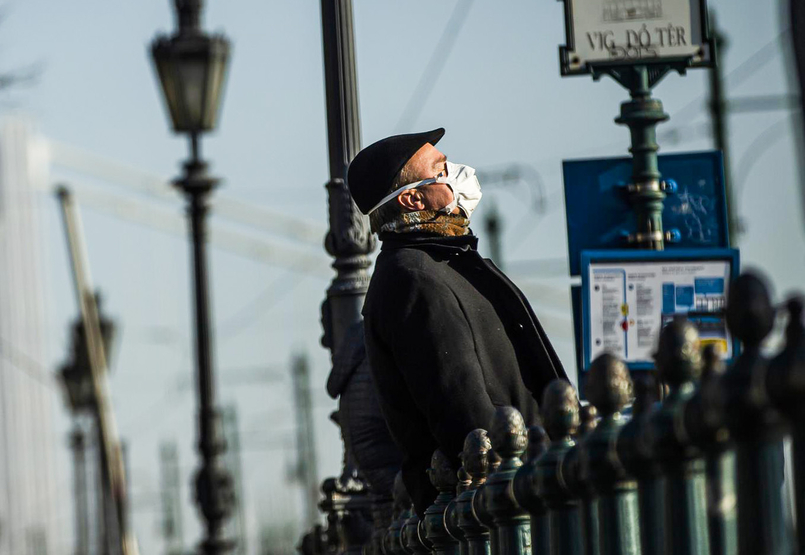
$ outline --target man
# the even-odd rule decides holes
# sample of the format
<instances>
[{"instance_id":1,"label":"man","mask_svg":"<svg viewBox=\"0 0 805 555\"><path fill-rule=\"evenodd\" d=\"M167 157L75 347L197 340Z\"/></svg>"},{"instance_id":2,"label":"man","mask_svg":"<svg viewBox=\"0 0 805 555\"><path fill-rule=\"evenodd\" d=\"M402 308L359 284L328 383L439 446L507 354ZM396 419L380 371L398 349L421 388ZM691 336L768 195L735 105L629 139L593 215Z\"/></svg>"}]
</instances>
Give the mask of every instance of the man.
<instances>
[{"instance_id":1,"label":"man","mask_svg":"<svg viewBox=\"0 0 805 555\"><path fill-rule=\"evenodd\" d=\"M432 453L438 448L451 457L456 467L465 436L476 427L488 429L496 406L515 406L530 425L538 418L537 399L551 380L568 377L524 295L500 270L476 252L477 240L468 227L472 210L480 199L480 187L471 168L451 163L435 146L445 133L442 128L424 133L392 136L372 144L357 155L348 170L348 186L359 209L370 217L372 228L383 242L364 305L366 349L387 425L403 452L402 476L420 517L437 496L426 475Z\"/></svg>"}]
</instances>

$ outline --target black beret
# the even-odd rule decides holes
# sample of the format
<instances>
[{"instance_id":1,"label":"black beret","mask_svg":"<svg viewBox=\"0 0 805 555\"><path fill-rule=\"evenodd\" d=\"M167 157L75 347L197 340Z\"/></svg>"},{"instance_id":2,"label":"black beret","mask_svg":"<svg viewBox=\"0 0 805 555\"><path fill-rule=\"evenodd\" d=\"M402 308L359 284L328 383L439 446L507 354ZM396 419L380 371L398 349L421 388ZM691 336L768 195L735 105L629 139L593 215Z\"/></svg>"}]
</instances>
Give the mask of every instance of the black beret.
<instances>
[{"instance_id":1,"label":"black beret","mask_svg":"<svg viewBox=\"0 0 805 555\"><path fill-rule=\"evenodd\" d=\"M362 213L367 214L390 190L395 177L409 159L423 146L427 143L434 145L442 138L445 132L442 127L431 131L420 133L396 135L378 141L360 151L349 165L347 179L349 189L355 202Z\"/></svg>"}]
</instances>

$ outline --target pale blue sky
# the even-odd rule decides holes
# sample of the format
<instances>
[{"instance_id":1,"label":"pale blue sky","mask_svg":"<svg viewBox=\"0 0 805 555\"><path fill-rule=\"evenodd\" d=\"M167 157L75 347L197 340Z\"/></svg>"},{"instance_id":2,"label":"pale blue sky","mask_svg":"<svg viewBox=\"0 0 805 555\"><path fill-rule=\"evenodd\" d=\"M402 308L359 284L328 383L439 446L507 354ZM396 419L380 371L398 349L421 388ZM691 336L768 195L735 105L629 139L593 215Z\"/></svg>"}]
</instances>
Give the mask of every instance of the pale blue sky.
<instances>
[{"instance_id":1,"label":"pale blue sky","mask_svg":"<svg viewBox=\"0 0 805 555\"><path fill-rule=\"evenodd\" d=\"M546 214L534 214L525 201L525 185L504 189L489 186L477 215L495 201L506 218L505 255L507 261L565 257L565 232L561 190L561 160L569 158L624 155L628 146L628 131L612 122L628 94L612 81L559 77L557 50L564 39L562 4L554 1L509 0L464 2L470 11L444 68L415 120L400 124L401 117L457 1L354 1L363 143L368 143L393 133L447 127L440 146L452 159L482 169L517 163L533 166L543 177L549 202ZM107 0L18 0L8 2L0 46L0 70L42 61L44 70L38 84L0 97L5 111L31 115L45 136L160 176L173 177L186 153L185 141L171 135L146 48L155 33L174 29L170 1L111 2ZM319 4L314 1L207 1L206 28L225 31L235 44L219 130L202 143L215 174L225 178L220 193L322 224L326 221L327 162ZM111 385L122 436L129 439L135 507L134 524L144 553L159 553L158 508L147 500L158 488L158 441L178 439L186 484L194 467L195 399L191 390L176 391L176 382L192 374L188 254L184 240L85 208L83 215L94 279L122 328ZM319 306L328 283L326 277L302 276L214 249L211 254L213 313L220 332L216 352L219 377L225 381L227 369L262 366L286 368L294 351L305 350L313 363L320 476L332 475L339 469L340 445L335 427L326 418L334 406L322 392L328 369L328 355L319 345ZM802 215L793 166L793 149L786 123L772 139L778 141L742 176L738 171L757 135L787 116L784 112L733 116L730 121L734 180L744 182L736 207L748 230L739 243L745 265L760 266L772 275L779 292L799 285L805 268ZM258 519L290 519L301 506L301 497L282 483L291 452L250 450L244 453L251 533ZM277 383L221 388L221 401L240 403L243 441L292 438L290 380ZM747 0L712 1L730 38L725 67L728 73L779 35L776 3ZM707 121L704 103L706 72L694 69L685 77L670 75L655 91L672 117L660 130L682 126L679 143L662 143L662 152L711 148L709 136L695 131ZM47 197L50 349L41 362L54 364L66 354L66 322L76 314L55 201ZM529 296L568 366L573 364L565 279L542 280L511 272ZM767 63L728 92L733 96L785 93L781 55L777 47ZM196 543L198 518L188 504L185 514L186 541ZM180 213L183 203L177 198L153 204ZM92 185L131 197L125 189L97 182ZM65 529L71 525L69 503L61 509ZM56 168L56 177L85 178ZM323 249L303 247L326 261ZM58 553L70 552L67 534ZM59 476L69 485L69 466Z\"/></svg>"}]
</instances>

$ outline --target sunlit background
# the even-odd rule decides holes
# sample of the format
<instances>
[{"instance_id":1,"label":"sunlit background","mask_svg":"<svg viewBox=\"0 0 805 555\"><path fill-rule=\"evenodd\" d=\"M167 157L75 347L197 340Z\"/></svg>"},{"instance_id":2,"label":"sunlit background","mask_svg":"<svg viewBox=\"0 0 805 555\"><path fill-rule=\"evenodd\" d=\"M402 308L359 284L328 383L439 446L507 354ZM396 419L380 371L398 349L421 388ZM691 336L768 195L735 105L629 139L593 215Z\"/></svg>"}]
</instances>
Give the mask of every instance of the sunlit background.
<instances>
[{"instance_id":1,"label":"sunlit background","mask_svg":"<svg viewBox=\"0 0 805 555\"><path fill-rule=\"evenodd\" d=\"M174 29L170 0L132 2L30 0L4 2L0 29L0 72L15 76L0 93L0 261L7 266L0 275L0 399L4 452L0 452L0 554L9 555L10 536L31 538L32 555L73 553L74 529L72 457L67 440L72 426L56 372L69 355L70 325L78 314L54 185L65 184L74 191L82 217L93 281L103 296L104 311L118 325L111 358L111 394L130 473L132 523L143 554L194 548L201 534L190 485L197 464L189 254L182 199L168 184L186 155L186 140L172 135L146 47L156 32ZM224 183L215 194L210 257L216 364L221 400L240 439L241 511L248 555L290 552L302 531L302 493L294 472L297 462L291 364L304 356L310 365L319 479L339 473L342 452L337 427L327 418L337 405L324 393L330 355L320 344L319 307L333 274L321 242L327 229L327 151L319 1L207 1L205 27L225 31L235 45L219 129L204 141L204 154ZM447 128L439 149L485 174L483 201L473 217L483 253L490 254L482 223L493 206L503 219L501 265L528 296L567 367L574 368L561 160L627 154L628 131L612 121L628 94L612 80L559 77L558 46L565 41L561 2L459 0L353 1L363 145L395 133ZM761 267L774 281L778 299L801 284L805 269L802 204L789 109L734 112L729 118L734 199L743 232L736 238L744 266ZM791 95L783 47L789 37L775 1L711 0L728 45L723 53L728 97ZM691 70L687 76L669 75L655 90L672 119L659 128L662 152L712 149L705 70ZM165 492L177 491L182 525L166 530ZM166 478L166 453L175 448L179 478ZM5 471L13 457L32 472L10 477ZM10 491L24 491L25 506L12 506ZM13 264L24 264L26 275L14 274Z\"/></svg>"}]
</instances>

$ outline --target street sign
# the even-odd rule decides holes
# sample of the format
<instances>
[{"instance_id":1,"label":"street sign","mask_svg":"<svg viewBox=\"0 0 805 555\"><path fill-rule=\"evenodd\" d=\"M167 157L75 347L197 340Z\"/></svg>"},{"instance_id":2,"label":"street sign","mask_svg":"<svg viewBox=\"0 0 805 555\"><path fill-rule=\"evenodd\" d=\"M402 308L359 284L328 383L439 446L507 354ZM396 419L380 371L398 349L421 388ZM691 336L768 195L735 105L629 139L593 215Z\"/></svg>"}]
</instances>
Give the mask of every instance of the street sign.
<instances>
[{"instance_id":1,"label":"street sign","mask_svg":"<svg viewBox=\"0 0 805 555\"><path fill-rule=\"evenodd\" d=\"M713 344L724 360L731 360L737 353L737 344L727 329L725 310L729 285L739 272L739 251L730 249L699 249L695 250L651 252L647 251L585 251L582 255L582 307L583 371L588 370L592 361L605 352L617 355L633 370L654 368L653 359L661 329L676 316L683 315L697 326L702 345Z\"/></svg>"},{"instance_id":2,"label":"street sign","mask_svg":"<svg viewBox=\"0 0 805 555\"><path fill-rule=\"evenodd\" d=\"M562 75L595 73L596 69L617 66L660 64L688 67L711 66L713 43L708 33L706 0L560 0L565 2L566 44L560 48L560 62Z\"/></svg>"},{"instance_id":3,"label":"street sign","mask_svg":"<svg viewBox=\"0 0 805 555\"><path fill-rule=\"evenodd\" d=\"M629 247L628 237L636 231L636 220L627 187L631 179L632 167L630 157L565 161L563 163L570 275L580 275L581 252L585 250L620 249ZM673 241L666 241L665 249L727 248L729 243L722 159L719 151L698 152L662 155L658 157L659 170L665 178L675 181L676 192L667 191L663 205L662 218L663 229L673 235Z\"/></svg>"}]
</instances>

